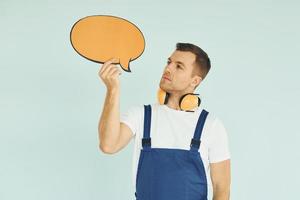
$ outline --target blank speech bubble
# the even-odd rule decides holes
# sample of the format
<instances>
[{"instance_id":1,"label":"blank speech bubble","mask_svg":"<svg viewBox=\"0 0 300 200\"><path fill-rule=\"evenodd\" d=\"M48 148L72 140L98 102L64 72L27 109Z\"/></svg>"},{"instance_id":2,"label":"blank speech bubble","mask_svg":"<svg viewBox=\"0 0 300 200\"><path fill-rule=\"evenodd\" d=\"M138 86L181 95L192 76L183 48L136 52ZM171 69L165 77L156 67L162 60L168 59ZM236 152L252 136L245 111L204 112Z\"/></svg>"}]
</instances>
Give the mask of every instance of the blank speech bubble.
<instances>
[{"instance_id":1,"label":"blank speech bubble","mask_svg":"<svg viewBox=\"0 0 300 200\"><path fill-rule=\"evenodd\" d=\"M145 47L145 40L143 35L139 28L129 21L119 17L106 15L94 15L85 17L77 21L73 26L70 33L70 38L72 46L78 54L89 60L99 63L103 63L112 58L117 58L119 61L113 64L119 64L124 71L131 72L129 67L129 63L134 60L141 56L144 51Z\"/></svg>"}]
</instances>

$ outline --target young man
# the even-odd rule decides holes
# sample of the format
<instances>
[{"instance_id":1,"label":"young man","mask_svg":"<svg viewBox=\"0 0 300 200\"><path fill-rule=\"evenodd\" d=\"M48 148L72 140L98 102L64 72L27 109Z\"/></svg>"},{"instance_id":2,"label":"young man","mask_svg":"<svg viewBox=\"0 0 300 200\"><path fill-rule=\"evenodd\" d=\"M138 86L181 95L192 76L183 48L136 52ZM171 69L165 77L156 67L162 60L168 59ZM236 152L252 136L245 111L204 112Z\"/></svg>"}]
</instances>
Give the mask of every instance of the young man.
<instances>
[{"instance_id":1,"label":"young man","mask_svg":"<svg viewBox=\"0 0 300 200\"><path fill-rule=\"evenodd\" d=\"M212 185L213 193L213 200L228 200L230 195L230 156L226 131L221 120L206 111L201 104L191 112L181 111L179 103L182 96L188 93L193 93L197 86L203 81L210 69L210 61L206 53L198 46L188 43L177 43L176 49L168 59L159 86L164 91L168 93L169 97L166 104L157 103L132 107L119 118L119 98L120 86L118 77L121 72L116 66L111 63L115 60L106 61L99 71L99 75L107 87L107 93L102 114L99 123L98 131L100 140L99 147L105 153L112 154L118 152L128 144L130 140L134 137L133 176L133 184L136 189L135 195L138 200L207 200L208 187Z\"/></svg>"}]
</instances>

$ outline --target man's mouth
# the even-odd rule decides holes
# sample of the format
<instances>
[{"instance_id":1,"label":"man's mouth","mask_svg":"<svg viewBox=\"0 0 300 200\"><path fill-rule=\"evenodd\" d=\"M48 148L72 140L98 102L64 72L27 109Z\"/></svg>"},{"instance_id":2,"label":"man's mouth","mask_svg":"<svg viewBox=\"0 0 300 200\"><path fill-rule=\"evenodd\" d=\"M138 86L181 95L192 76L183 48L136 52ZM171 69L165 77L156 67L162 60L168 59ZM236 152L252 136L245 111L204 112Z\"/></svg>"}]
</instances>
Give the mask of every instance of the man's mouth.
<instances>
[{"instance_id":1,"label":"man's mouth","mask_svg":"<svg viewBox=\"0 0 300 200\"><path fill-rule=\"evenodd\" d=\"M171 81L170 78L166 77L168 76L163 76L163 80L164 79Z\"/></svg>"}]
</instances>

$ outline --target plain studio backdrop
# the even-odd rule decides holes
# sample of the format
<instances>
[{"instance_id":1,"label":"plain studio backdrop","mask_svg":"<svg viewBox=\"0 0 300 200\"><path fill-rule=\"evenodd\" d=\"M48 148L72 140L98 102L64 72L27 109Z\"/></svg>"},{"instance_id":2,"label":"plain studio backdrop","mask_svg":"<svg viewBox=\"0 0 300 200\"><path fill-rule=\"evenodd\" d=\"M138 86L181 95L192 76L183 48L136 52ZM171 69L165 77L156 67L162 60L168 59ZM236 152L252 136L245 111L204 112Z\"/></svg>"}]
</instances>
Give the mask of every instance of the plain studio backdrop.
<instances>
[{"instance_id":1,"label":"plain studio backdrop","mask_svg":"<svg viewBox=\"0 0 300 200\"><path fill-rule=\"evenodd\" d=\"M146 47L142 56L130 64L132 73L123 72L120 77L121 87L120 109L123 113L132 105L156 102L156 94L163 69L177 42L189 42L198 45L206 51L211 59L212 67L207 77L196 90L200 95L203 105L222 120L228 132L232 164L231 200L269 200L297 199L300 174L299 127L300 96L299 65L299 20L299 1L275 1L267 0L245 1L191 1L85 0L80 1L62 0L58 1L34 0L23 1L11 0L0 0L0 7L0 124L0 200L7 200L84 200L97 200L101 199L120 200L135 199L131 179L133 140L120 153L113 155L106 155L99 150L97 128L107 89L97 74L101 65L87 60L76 53L70 44L69 35L72 25L80 18L91 15L112 15L124 18L132 22L142 30L146 41Z\"/></svg>"}]
</instances>

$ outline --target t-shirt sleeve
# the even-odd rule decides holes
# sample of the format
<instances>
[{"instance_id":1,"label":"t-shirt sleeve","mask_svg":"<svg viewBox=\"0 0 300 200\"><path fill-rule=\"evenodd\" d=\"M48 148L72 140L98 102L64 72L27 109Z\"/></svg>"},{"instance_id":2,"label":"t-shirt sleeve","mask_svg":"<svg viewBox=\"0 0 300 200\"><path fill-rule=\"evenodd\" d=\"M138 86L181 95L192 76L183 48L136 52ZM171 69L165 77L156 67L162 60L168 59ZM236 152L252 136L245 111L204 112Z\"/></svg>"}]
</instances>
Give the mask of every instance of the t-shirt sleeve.
<instances>
[{"instance_id":1,"label":"t-shirt sleeve","mask_svg":"<svg viewBox=\"0 0 300 200\"><path fill-rule=\"evenodd\" d=\"M127 111L120 114L120 122L122 122L128 126L131 130L133 134L133 137L136 134L138 127L139 120L140 116L139 117L140 107L136 106L133 106L128 109L127 110Z\"/></svg>"},{"instance_id":2,"label":"t-shirt sleeve","mask_svg":"<svg viewBox=\"0 0 300 200\"><path fill-rule=\"evenodd\" d=\"M212 128L212 132L213 136L212 141L209 148L209 161L210 163L214 163L229 159L230 159L230 155L228 137L227 131L225 128L222 121L220 119L216 118L213 123Z\"/></svg>"}]
</instances>

